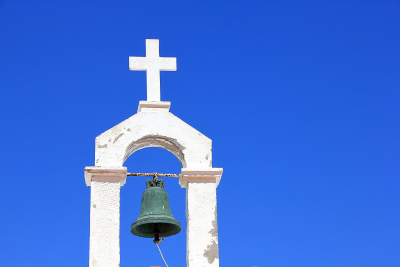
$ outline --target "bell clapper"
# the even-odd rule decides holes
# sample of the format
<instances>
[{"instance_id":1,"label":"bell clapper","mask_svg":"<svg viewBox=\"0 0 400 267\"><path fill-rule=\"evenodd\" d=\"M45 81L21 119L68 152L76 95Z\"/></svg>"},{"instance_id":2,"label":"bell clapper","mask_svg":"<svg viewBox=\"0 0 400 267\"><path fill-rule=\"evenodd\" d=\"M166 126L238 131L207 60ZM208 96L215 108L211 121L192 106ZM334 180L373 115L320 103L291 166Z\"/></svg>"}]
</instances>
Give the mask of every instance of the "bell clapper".
<instances>
[{"instance_id":1,"label":"bell clapper","mask_svg":"<svg viewBox=\"0 0 400 267\"><path fill-rule=\"evenodd\" d=\"M155 238L153 241L154 243L158 245L161 241L164 241L164 238L158 239Z\"/></svg>"},{"instance_id":2,"label":"bell clapper","mask_svg":"<svg viewBox=\"0 0 400 267\"><path fill-rule=\"evenodd\" d=\"M159 238L160 234L160 232L158 228L158 223L155 223L154 226L154 230L153 232L154 238L153 242L156 244L158 244L162 241L164 241L164 238L159 239L161 238Z\"/></svg>"},{"instance_id":3,"label":"bell clapper","mask_svg":"<svg viewBox=\"0 0 400 267\"><path fill-rule=\"evenodd\" d=\"M155 237L153 241L155 244L159 244L161 241L159 238L159 232L158 234L154 234L154 238Z\"/></svg>"}]
</instances>

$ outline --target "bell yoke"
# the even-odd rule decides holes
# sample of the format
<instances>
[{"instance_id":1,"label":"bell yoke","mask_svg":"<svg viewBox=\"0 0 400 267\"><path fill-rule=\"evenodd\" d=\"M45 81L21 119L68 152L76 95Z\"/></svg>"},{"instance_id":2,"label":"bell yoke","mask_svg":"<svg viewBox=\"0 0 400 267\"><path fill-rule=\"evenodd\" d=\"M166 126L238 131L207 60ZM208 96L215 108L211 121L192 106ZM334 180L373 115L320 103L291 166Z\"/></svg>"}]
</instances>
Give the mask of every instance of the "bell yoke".
<instances>
[{"instance_id":1,"label":"bell yoke","mask_svg":"<svg viewBox=\"0 0 400 267\"><path fill-rule=\"evenodd\" d=\"M157 244L160 242L160 237L167 237L178 234L181 230L180 222L175 220L171 212L168 193L164 189L164 180L159 180L156 174L154 174L153 180L146 180L147 189L143 192L139 217L131 226L131 233L137 236L147 238L154 238L153 242Z\"/></svg>"}]
</instances>

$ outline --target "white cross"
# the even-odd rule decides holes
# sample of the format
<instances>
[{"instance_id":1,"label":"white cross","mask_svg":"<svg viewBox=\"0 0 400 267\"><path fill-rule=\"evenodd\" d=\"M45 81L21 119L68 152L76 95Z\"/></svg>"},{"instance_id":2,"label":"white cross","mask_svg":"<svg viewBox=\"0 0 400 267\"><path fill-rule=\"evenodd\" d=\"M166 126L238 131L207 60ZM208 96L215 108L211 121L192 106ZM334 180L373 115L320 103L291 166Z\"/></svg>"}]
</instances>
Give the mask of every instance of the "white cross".
<instances>
[{"instance_id":1,"label":"white cross","mask_svg":"<svg viewBox=\"0 0 400 267\"><path fill-rule=\"evenodd\" d=\"M146 70L147 80L147 101L160 101L160 71L176 71L177 67L176 58L168 57L159 57L159 39L146 39L146 57L129 57L129 70Z\"/></svg>"}]
</instances>

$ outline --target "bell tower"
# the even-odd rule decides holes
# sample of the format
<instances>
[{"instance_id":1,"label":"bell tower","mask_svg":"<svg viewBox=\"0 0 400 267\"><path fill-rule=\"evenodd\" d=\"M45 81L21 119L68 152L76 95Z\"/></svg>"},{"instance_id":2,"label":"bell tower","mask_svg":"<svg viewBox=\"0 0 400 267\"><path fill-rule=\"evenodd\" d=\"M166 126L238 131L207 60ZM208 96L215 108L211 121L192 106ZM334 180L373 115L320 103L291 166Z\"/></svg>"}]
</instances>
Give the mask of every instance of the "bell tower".
<instances>
[{"instance_id":1,"label":"bell tower","mask_svg":"<svg viewBox=\"0 0 400 267\"><path fill-rule=\"evenodd\" d=\"M95 166L85 167L85 182L91 189L90 212L90 236L89 267L120 267L120 190L127 180L127 168L122 166L126 159L137 150L148 147L158 147L166 149L176 156L182 165L182 169L177 179L182 188L186 188L186 221L187 225L186 240L186 252L187 266L194 267L218 267L219 263L216 190L221 178L223 168L212 168L212 143L210 139L174 115L169 110L172 102L161 101L160 94L160 71L177 71L176 58L159 57L159 40L146 39L146 57L129 57L129 69L134 70L144 70L147 74L147 101L140 101L136 114L96 137L95 144Z\"/></svg>"}]
</instances>

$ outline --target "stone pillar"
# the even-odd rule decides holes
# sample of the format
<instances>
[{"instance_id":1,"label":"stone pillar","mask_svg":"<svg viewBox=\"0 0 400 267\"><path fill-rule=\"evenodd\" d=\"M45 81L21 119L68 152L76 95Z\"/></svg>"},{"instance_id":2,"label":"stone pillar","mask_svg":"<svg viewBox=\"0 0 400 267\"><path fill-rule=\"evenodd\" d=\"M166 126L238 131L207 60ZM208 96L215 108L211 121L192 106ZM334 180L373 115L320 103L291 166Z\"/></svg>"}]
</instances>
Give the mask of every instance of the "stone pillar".
<instances>
[{"instance_id":1,"label":"stone pillar","mask_svg":"<svg viewBox=\"0 0 400 267\"><path fill-rule=\"evenodd\" d=\"M222 173L222 168L212 168L205 170L191 170L183 168L181 174L180 181L180 185L187 188L186 195L187 240L187 267L219 267L218 235L217 208L216 189L219 183Z\"/></svg>"},{"instance_id":2,"label":"stone pillar","mask_svg":"<svg viewBox=\"0 0 400 267\"><path fill-rule=\"evenodd\" d=\"M89 263L89 267L120 267L120 187L125 184L127 171L126 167L85 167L85 177L86 185L91 187L90 216L90 240Z\"/></svg>"}]
</instances>

